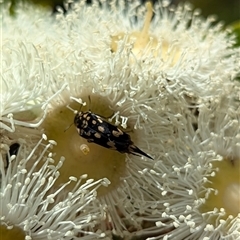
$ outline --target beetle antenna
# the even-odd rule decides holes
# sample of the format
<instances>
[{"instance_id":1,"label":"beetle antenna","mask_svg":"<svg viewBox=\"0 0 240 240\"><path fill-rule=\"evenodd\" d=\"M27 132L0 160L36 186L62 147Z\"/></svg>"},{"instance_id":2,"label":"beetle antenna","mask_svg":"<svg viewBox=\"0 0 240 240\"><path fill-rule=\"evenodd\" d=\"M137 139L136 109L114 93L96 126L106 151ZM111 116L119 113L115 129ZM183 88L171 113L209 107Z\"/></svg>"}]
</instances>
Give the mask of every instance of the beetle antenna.
<instances>
[{"instance_id":1,"label":"beetle antenna","mask_svg":"<svg viewBox=\"0 0 240 240\"><path fill-rule=\"evenodd\" d=\"M89 103L89 110L91 113L91 100L90 95L88 95Z\"/></svg>"},{"instance_id":2,"label":"beetle antenna","mask_svg":"<svg viewBox=\"0 0 240 240\"><path fill-rule=\"evenodd\" d=\"M70 124L64 131L65 133L74 123L74 122Z\"/></svg>"}]
</instances>

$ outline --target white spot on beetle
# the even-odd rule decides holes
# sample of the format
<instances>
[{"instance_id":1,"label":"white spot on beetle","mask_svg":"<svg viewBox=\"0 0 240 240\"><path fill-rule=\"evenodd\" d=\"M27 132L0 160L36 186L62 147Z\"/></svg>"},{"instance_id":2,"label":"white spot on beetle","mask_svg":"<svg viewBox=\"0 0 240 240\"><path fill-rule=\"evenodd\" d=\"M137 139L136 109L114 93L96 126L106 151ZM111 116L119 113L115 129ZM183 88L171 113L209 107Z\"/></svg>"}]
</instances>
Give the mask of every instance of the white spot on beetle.
<instances>
[{"instance_id":1,"label":"white spot on beetle","mask_svg":"<svg viewBox=\"0 0 240 240\"><path fill-rule=\"evenodd\" d=\"M103 133L104 133L104 129L105 131L104 127L100 126L98 126L98 130Z\"/></svg>"},{"instance_id":2,"label":"white spot on beetle","mask_svg":"<svg viewBox=\"0 0 240 240\"><path fill-rule=\"evenodd\" d=\"M113 130L112 132L113 136L118 137L124 133L122 131L118 129L120 131L117 131Z\"/></svg>"},{"instance_id":3,"label":"white spot on beetle","mask_svg":"<svg viewBox=\"0 0 240 240\"><path fill-rule=\"evenodd\" d=\"M97 132L93 135L97 138L101 138L101 134Z\"/></svg>"}]
</instances>

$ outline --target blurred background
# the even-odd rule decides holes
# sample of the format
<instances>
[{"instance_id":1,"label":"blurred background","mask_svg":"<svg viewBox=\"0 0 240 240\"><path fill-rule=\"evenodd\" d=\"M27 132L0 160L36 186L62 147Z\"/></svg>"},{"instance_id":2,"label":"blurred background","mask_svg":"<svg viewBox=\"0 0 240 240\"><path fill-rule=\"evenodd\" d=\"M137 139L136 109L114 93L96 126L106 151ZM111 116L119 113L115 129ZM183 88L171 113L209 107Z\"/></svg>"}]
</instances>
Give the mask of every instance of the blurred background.
<instances>
[{"instance_id":1,"label":"blurred background","mask_svg":"<svg viewBox=\"0 0 240 240\"><path fill-rule=\"evenodd\" d=\"M192 3L195 8L200 8L202 11L202 15L206 17L206 16L211 15L213 14L218 16L218 20L222 20L227 24L229 24L240 19L240 0L191 0L186 0L188 2ZM57 6L62 6L63 8L63 1L61 0L28 0L30 2L30 1L36 4L37 5L39 4L43 6L47 6L51 7L54 12ZM14 11L14 8L16 5L20 0L7 0L12 3L11 4L11 11ZM181 2L187 2L184 0L171 0L172 4L177 4ZM91 1L89 0L86 2L91 3ZM28 1L26 0L21 0L25 2ZM156 0L151 1L156 3ZM143 3L147 1L142 0Z\"/></svg>"},{"instance_id":2,"label":"blurred background","mask_svg":"<svg viewBox=\"0 0 240 240\"><path fill-rule=\"evenodd\" d=\"M199 8L202 10L202 14L205 18L206 17L210 15L214 15L218 16L218 20L222 20L227 24L229 24L236 21L240 19L240 0L191 0L187 1L177 0L173 1L175 5L176 4L180 2L188 2L192 3L195 8Z\"/></svg>"},{"instance_id":3,"label":"blurred background","mask_svg":"<svg viewBox=\"0 0 240 240\"><path fill-rule=\"evenodd\" d=\"M189 2L196 8L201 9L201 13L204 18L210 15L214 15L217 16L217 21L222 21L226 26L230 25L235 31L238 37L238 45L240 45L240 0L174 0L170 0L173 5L177 5L177 4L185 2ZM12 15L14 15L15 9L18 3L21 2L30 3L34 3L37 7L40 5L46 7L50 7L53 12L53 14L60 5L64 10L63 0L4 0L5 4L7 2L11 4L10 11ZM153 3L157 2L162 0L152 0ZM90 4L92 0L86 0L86 2ZM144 4L147 0L139 0ZM77 0L73 0L73 2L75 1Z\"/></svg>"}]
</instances>

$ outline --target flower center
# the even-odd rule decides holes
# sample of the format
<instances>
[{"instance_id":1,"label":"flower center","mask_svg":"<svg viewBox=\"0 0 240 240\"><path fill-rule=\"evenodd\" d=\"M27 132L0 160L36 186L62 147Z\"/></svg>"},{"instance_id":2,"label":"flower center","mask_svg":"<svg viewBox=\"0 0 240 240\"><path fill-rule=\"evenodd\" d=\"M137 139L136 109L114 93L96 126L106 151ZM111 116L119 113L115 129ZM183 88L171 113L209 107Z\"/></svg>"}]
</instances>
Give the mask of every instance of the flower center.
<instances>
[{"instance_id":1,"label":"flower center","mask_svg":"<svg viewBox=\"0 0 240 240\"><path fill-rule=\"evenodd\" d=\"M108 187L100 187L98 190L98 195L103 195L120 184L120 178L124 176L125 172L125 159L126 155L115 150L111 150L93 142L89 143L86 139L80 136L74 124L73 124L75 115L71 110L66 107L67 104L55 108L48 114L42 126L47 137L56 141L58 145L53 149L56 153L55 160L59 159L62 156L66 157L63 165L60 169L60 175L57 181L58 185L67 182L70 176L79 177L84 174L88 174L88 179L98 180L102 178L108 178L111 183ZM82 109L79 111L86 112L91 108L91 112L101 116L109 117L113 112L108 108L108 104L100 98L91 96L91 104L83 107L79 104L75 102L69 104L72 109Z\"/></svg>"},{"instance_id":2,"label":"flower center","mask_svg":"<svg viewBox=\"0 0 240 240\"><path fill-rule=\"evenodd\" d=\"M14 239L19 240L25 240L25 234L23 230L21 228L13 226L13 227L9 229L4 225L0 225L0 239L3 240L10 240Z\"/></svg>"},{"instance_id":3,"label":"flower center","mask_svg":"<svg viewBox=\"0 0 240 240\"><path fill-rule=\"evenodd\" d=\"M217 161L213 163L213 168L219 170L212 174L212 176L208 178L209 182L204 186L208 189L212 189L214 191L210 191L209 195L206 200L205 204L201 208L202 212L214 211L214 209L219 211L219 214L215 214L210 216L210 220L213 224L219 223L217 222L221 219L227 220L231 216L236 217L240 212L240 168L239 159L234 161L227 159L221 161Z\"/></svg>"},{"instance_id":4,"label":"flower center","mask_svg":"<svg viewBox=\"0 0 240 240\"><path fill-rule=\"evenodd\" d=\"M152 57L160 57L162 61L167 62L171 66L175 65L181 57L182 50L181 50L177 41L173 39L167 39L164 33L162 33L161 38L156 38L153 34L149 33L150 31L150 27L153 14L153 7L151 2L146 2L146 8L147 10L142 30L140 31L134 31L131 33L127 33L121 32L116 35L112 36L111 47L112 52L116 52L118 48L119 41L124 40L124 46L132 45L131 51L137 59L144 58L148 56Z\"/></svg>"},{"instance_id":5,"label":"flower center","mask_svg":"<svg viewBox=\"0 0 240 240\"><path fill-rule=\"evenodd\" d=\"M143 50L149 45L149 51L151 47L152 48L156 47L158 42L156 37L153 36L148 33L149 31L151 21L153 13L152 4L149 2L146 3L147 12L145 18L144 25L142 31L135 31L131 33L130 34L126 34L122 32L114 36L112 36L111 49L114 53L115 52L117 51L117 46L118 41L123 39L126 35L128 36L128 42L133 44L132 52L137 56L141 56L143 54Z\"/></svg>"}]
</instances>

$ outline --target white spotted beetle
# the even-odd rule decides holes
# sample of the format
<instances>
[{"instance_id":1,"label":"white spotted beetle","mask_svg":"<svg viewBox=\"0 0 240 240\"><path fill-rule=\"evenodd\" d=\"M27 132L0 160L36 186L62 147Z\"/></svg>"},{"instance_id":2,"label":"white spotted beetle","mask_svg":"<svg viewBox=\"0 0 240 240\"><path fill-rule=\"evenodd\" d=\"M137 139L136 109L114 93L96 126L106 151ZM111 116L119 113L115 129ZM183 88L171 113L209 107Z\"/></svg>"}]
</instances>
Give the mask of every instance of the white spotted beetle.
<instances>
[{"instance_id":1,"label":"white spotted beetle","mask_svg":"<svg viewBox=\"0 0 240 240\"><path fill-rule=\"evenodd\" d=\"M94 143L106 148L112 149L117 151L121 153L127 153L132 154L137 156L142 155L148 158L153 160L153 158L148 155L141 150L136 146L134 144L130 137L130 135L121 130L117 127L104 120L104 119L90 111L84 112L80 111L75 115L74 122L79 135L84 138L90 143ZM89 100L90 102L90 97Z\"/></svg>"}]
</instances>

